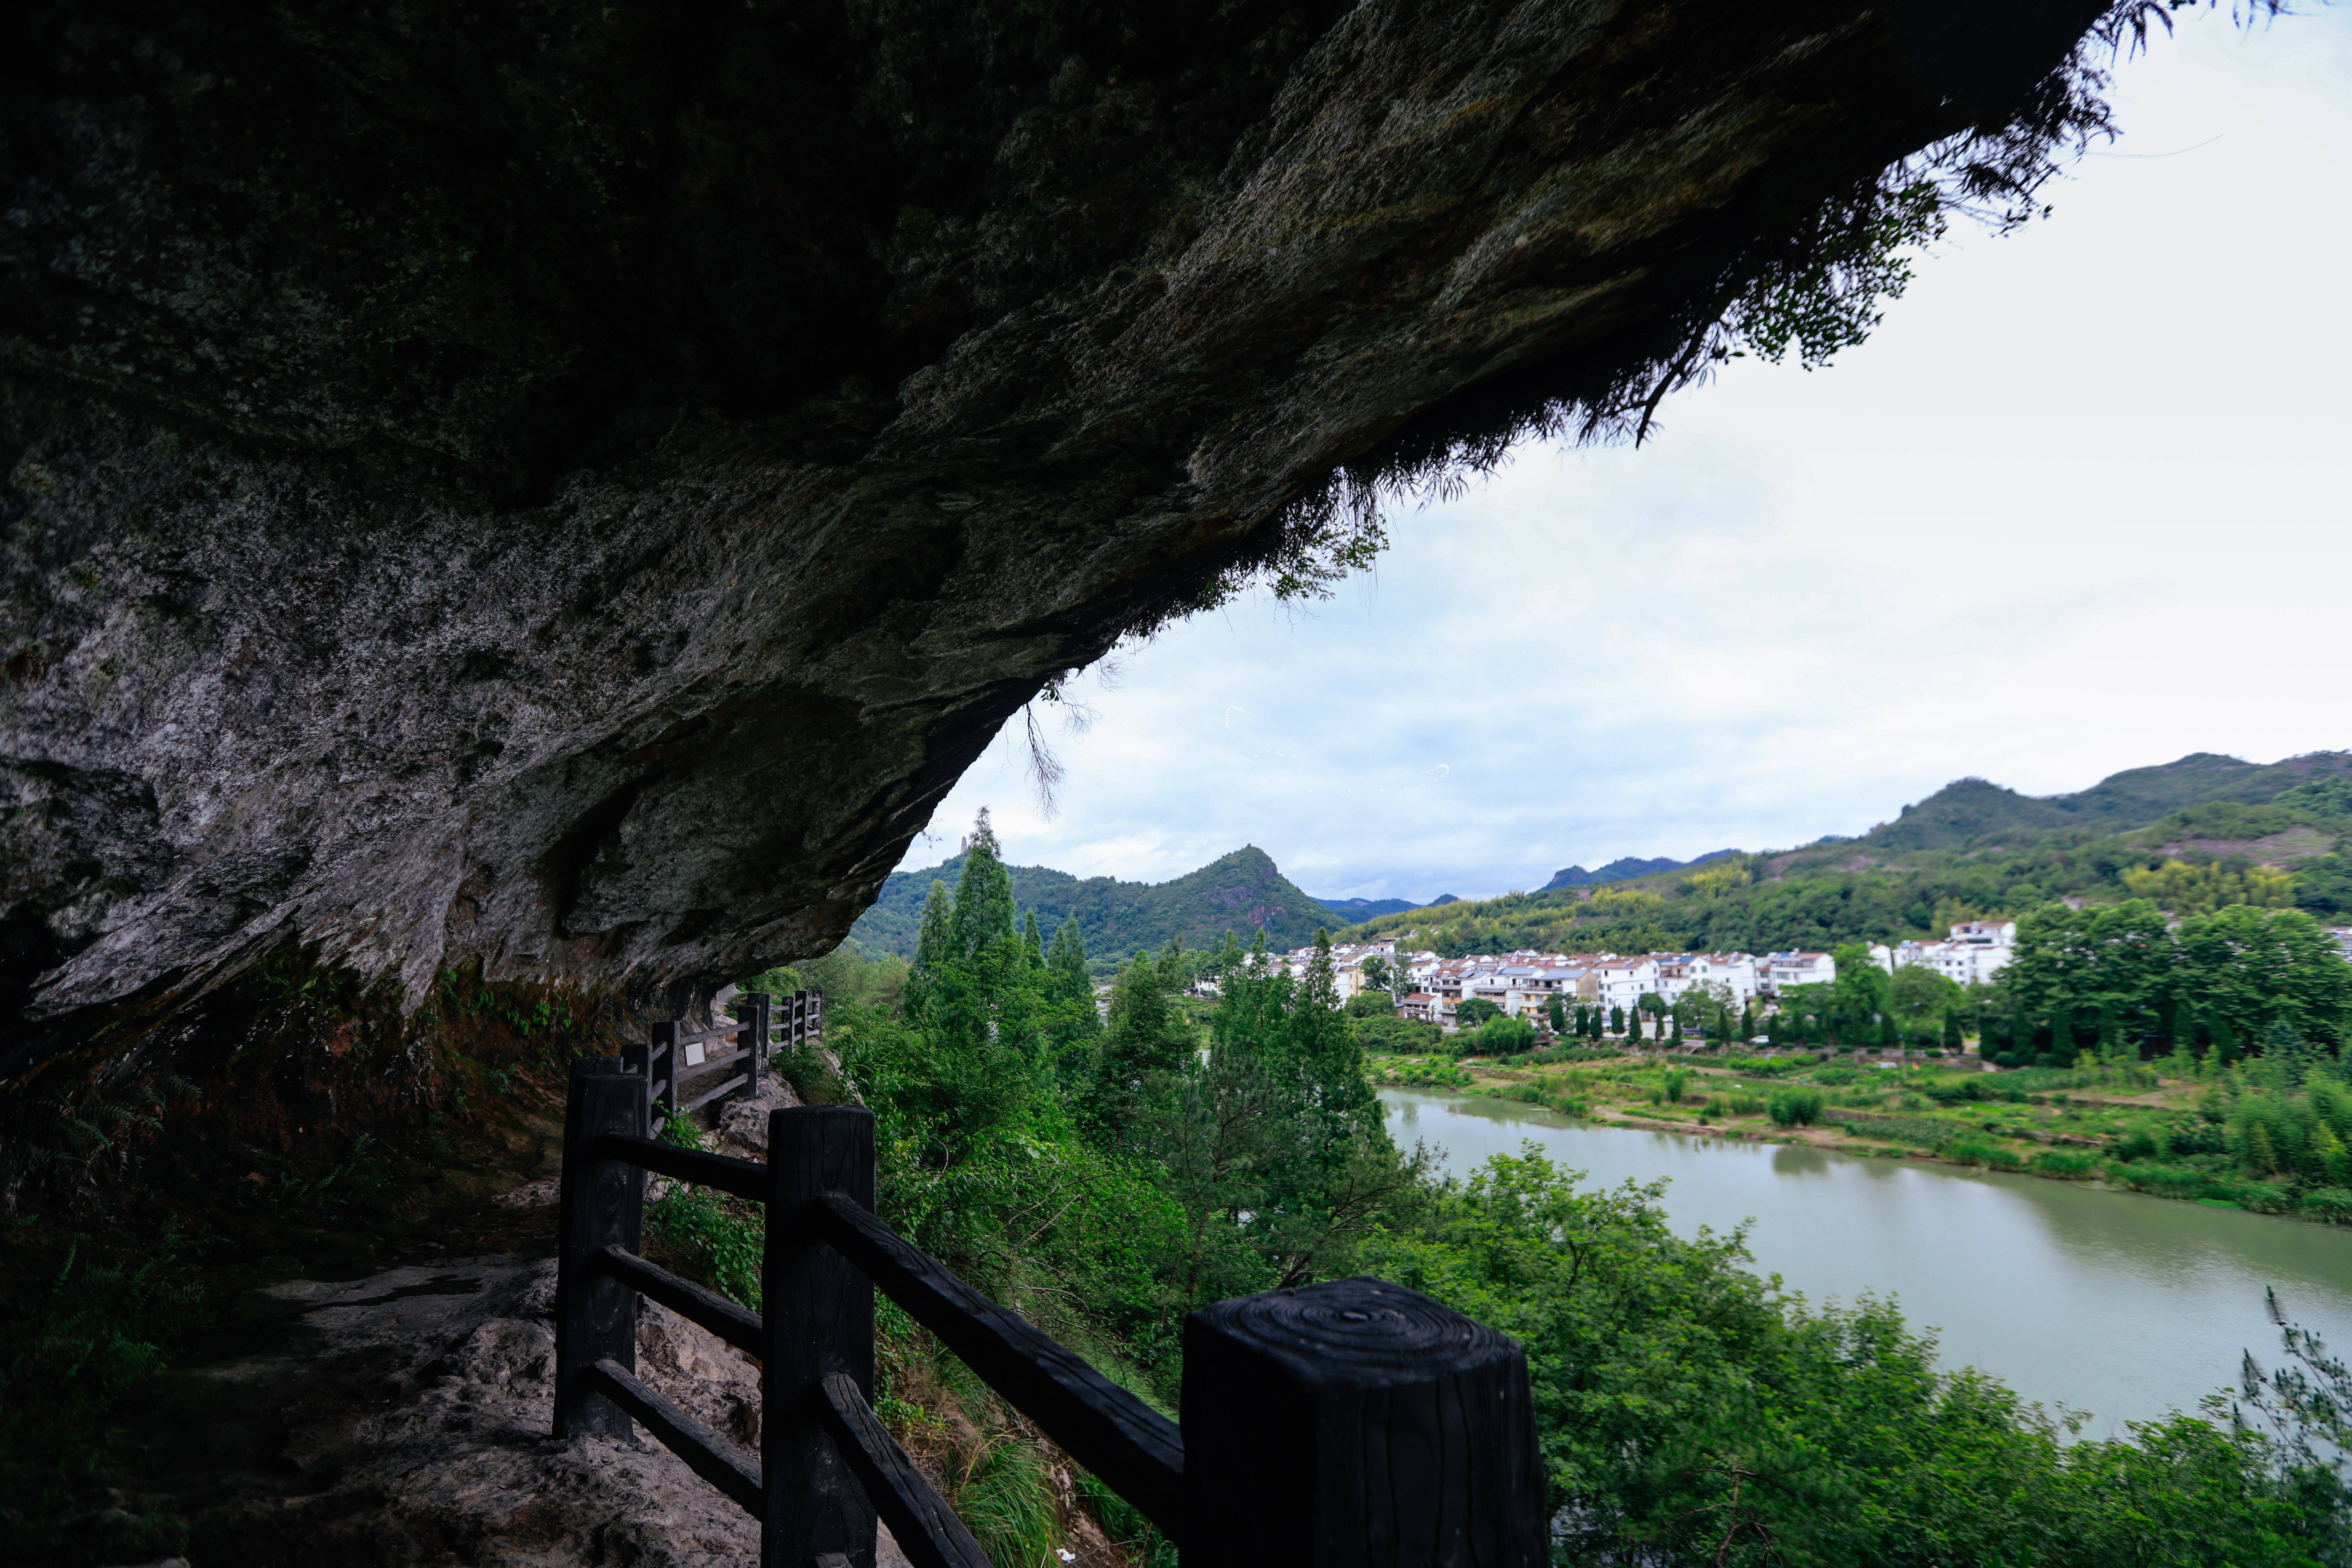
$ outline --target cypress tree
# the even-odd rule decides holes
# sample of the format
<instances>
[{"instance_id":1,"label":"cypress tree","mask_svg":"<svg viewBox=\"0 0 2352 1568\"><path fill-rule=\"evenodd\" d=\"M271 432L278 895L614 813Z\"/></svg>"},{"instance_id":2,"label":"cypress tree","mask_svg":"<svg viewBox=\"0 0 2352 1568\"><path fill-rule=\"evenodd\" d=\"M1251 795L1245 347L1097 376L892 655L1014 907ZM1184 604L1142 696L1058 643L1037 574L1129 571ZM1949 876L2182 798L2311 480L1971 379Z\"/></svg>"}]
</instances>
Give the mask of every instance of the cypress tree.
<instances>
[{"instance_id":1,"label":"cypress tree","mask_svg":"<svg viewBox=\"0 0 2352 1568\"><path fill-rule=\"evenodd\" d=\"M1035 910L1032 909L1025 913L1022 937L1033 970L1042 971L1045 966L1044 942Z\"/></svg>"},{"instance_id":2,"label":"cypress tree","mask_svg":"<svg viewBox=\"0 0 2352 1568\"><path fill-rule=\"evenodd\" d=\"M1552 1034L1556 1037L1565 1036L1568 1032L1565 1003L1562 998L1556 994L1548 999L1546 1010L1547 1022Z\"/></svg>"},{"instance_id":3,"label":"cypress tree","mask_svg":"<svg viewBox=\"0 0 2352 1568\"><path fill-rule=\"evenodd\" d=\"M1756 1032L1754 1014L1751 1002L1743 1000L1739 1023L1739 1038L1743 1041L1751 1039Z\"/></svg>"},{"instance_id":4,"label":"cypress tree","mask_svg":"<svg viewBox=\"0 0 2352 1568\"><path fill-rule=\"evenodd\" d=\"M1948 1010L1944 1015L1939 1038L1939 1047L1948 1054L1959 1054L1965 1049L1965 1041L1956 1012Z\"/></svg>"},{"instance_id":5,"label":"cypress tree","mask_svg":"<svg viewBox=\"0 0 2352 1568\"><path fill-rule=\"evenodd\" d=\"M1625 1032L1625 1012L1621 1006L1612 1005L1609 1010L1609 1033L1622 1035Z\"/></svg>"}]
</instances>

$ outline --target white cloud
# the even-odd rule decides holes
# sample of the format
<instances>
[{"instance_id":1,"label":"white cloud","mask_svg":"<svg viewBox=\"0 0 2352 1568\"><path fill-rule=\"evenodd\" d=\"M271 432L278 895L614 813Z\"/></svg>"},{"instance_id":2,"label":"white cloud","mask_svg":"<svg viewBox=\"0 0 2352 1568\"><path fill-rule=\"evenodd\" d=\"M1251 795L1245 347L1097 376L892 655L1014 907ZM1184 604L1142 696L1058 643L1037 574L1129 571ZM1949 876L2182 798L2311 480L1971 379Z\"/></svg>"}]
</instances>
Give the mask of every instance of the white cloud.
<instances>
[{"instance_id":1,"label":"white cloud","mask_svg":"<svg viewBox=\"0 0 2352 1568\"><path fill-rule=\"evenodd\" d=\"M2049 191L2056 216L2007 238L1956 232L1866 343L1819 373L1747 361L1667 405L1661 431L1642 449L1529 449L1457 501L1397 519L1381 570L1306 613L1255 602L1176 627L1128 658L1092 731L1058 742L1068 771L1058 819L1042 820L1029 798L1023 749L1002 740L955 789L934 821L945 842L986 802L1016 860L1156 881L1254 842L1311 891L1330 896L1468 895L1538 885L1562 864L1790 843L1865 828L1957 775L1978 773L2036 794L2084 787L2109 772L2206 749L2260 758L2352 743L2333 680L2345 620L2352 317L2340 275L2352 250L2352 18L2334 9L2243 32L2189 13L2178 40L2119 68L2115 97L2127 136Z\"/></svg>"}]
</instances>

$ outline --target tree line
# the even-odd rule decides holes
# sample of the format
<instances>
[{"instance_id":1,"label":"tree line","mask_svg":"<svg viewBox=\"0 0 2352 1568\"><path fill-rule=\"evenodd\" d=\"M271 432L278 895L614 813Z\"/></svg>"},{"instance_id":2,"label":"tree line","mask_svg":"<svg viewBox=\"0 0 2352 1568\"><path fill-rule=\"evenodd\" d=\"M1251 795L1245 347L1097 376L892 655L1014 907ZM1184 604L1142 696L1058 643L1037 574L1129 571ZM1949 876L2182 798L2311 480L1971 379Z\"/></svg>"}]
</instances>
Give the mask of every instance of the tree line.
<instances>
[{"instance_id":1,"label":"tree line","mask_svg":"<svg viewBox=\"0 0 2352 1568\"><path fill-rule=\"evenodd\" d=\"M1662 1187L1597 1191L1533 1153L1496 1159L1465 1180L1440 1178L1427 1152L1395 1147L1366 1081L1358 1031L1398 1023L1339 1007L1326 942L1297 978L1276 972L1264 942L1129 956L1098 1013L1077 929L1045 934L1017 909L984 826L954 890L932 896L914 963L901 972L838 955L828 976L828 1031L850 1089L876 1110L881 1208L910 1237L1152 1397L1172 1403L1180 1385L1182 1314L1207 1300L1358 1271L1401 1280L1514 1333L1529 1346L1551 1501L1577 1560L1724 1563L2276 1563L2351 1561L2342 1485L2310 1444L2316 1407L2274 1379L2240 1406L2280 1418L2266 1436L2206 1412L2084 1441L1990 1379L1936 1370L1934 1346L1883 1302L1817 1311L1754 1273L1739 1235L1680 1238L1665 1223ZM886 1321L882 1400L915 1442L938 1424L904 1402L959 1387L951 1359ZM973 1440L964 1507L998 1473L1051 1478L1034 1435L1006 1423ZM1082 1477L1076 1494L1113 1535L1165 1568L1167 1549ZM1562 1000L1567 1029L1688 1026L1671 1006L1615 1018ZM1213 1005L1182 994L1205 969L1221 981ZM1034 1561L1035 1539L988 1536ZM1526 1021L1481 1017L1476 1033Z\"/></svg>"}]
</instances>

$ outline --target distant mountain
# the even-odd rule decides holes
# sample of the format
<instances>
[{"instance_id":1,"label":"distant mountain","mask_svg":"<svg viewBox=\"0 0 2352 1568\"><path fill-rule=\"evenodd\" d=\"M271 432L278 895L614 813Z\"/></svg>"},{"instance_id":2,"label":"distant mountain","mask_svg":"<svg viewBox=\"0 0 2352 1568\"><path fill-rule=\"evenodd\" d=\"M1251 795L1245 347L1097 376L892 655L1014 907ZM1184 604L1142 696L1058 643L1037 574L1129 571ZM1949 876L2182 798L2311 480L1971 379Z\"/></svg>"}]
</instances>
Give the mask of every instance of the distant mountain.
<instances>
[{"instance_id":1,"label":"distant mountain","mask_svg":"<svg viewBox=\"0 0 2352 1568\"><path fill-rule=\"evenodd\" d=\"M1045 867L1008 867L1017 904L1024 912L1034 909L1048 940L1066 917L1075 912L1091 960L1105 969L1139 946L1157 952L1173 933L1181 932L1187 948L1213 945L1230 928L1245 942L1261 928L1276 952L1306 944L1318 928L1335 929L1343 922L1320 903L1288 881L1265 852L1253 847L1233 852L1183 877L1156 885L1102 877L1083 879ZM919 938L921 910L933 880L945 881L952 893L966 858L961 854L932 868L892 874L875 903L853 926L851 935L868 954L912 957Z\"/></svg>"},{"instance_id":2,"label":"distant mountain","mask_svg":"<svg viewBox=\"0 0 2352 1568\"><path fill-rule=\"evenodd\" d=\"M1687 868L1741 853L1734 848L1707 853L1686 862L1666 858L1622 858L1594 871L1575 865L1557 871L1539 891L1551 891L1563 889L1621 881L1654 874Z\"/></svg>"},{"instance_id":3,"label":"distant mountain","mask_svg":"<svg viewBox=\"0 0 2352 1568\"><path fill-rule=\"evenodd\" d=\"M1996 846L2015 849L2063 835L2104 834L2144 826L2192 806L2217 801L2257 805L2315 780L2352 776L2352 752L2316 752L2263 765L2214 753L2192 753L2173 763L2117 773L2080 792L2035 798L1973 776L1953 782L1861 837L1860 845L1888 850L1970 850Z\"/></svg>"},{"instance_id":4,"label":"distant mountain","mask_svg":"<svg viewBox=\"0 0 2352 1568\"><path fill-rule=\"evenodd\" d=\"M2082 791L2036 798L1979 778L1958 779L1859 837L1827 835L1804 846L1742 858L1748 878L1701 889L1671 873L1710 860L1621 859L1594 872L1568 867L1538 893L1465 904L1438 917L1410 913L1372 917L1343 935L1405 934L1445 955L1528 949L1571 952L1665 946L1684 951L1824 949L1847 942L1940 936L1951 920L1997 914L2017 915L2061 898L2079 902L2146 896L2135 879L2174 858L2234 873L2257 865L2290 875L2294 903L2322 920L2352 921L2352 752L2316 752L2264 764L2206 752L2115 774ZM1591 887L1643 879L1623 890L1646 897L1593 906Z\"/></svg>"},{"instance_id":5,"label":"distant mountain","mask_svg":"<svg viewBox=\"0 0 2352 1568\"><path fill-rule=\"evenodd\" d=\"M1354 921L1366 920L1381 914L1395 913L1412 909L1427 907L1426 900L1409 900L1397 899L1368 900L1360 898L1339 900L1317 898L1315 901L1323 907Z\"/></svg>"}]
</instances>

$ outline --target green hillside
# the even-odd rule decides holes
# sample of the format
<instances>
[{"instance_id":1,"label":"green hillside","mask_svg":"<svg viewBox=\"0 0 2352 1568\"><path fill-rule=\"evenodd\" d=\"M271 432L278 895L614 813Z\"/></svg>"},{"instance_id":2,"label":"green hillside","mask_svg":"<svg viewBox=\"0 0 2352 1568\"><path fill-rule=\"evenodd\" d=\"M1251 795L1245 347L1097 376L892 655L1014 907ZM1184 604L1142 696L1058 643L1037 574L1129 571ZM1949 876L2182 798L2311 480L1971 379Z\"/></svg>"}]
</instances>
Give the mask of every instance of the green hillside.
<instances>
[{"instance_id":1,"label":"green hillside","mask_svg":"<svg viewBox=\"0 0 2352 1568\"><path fill-rule=\"evenodd\" d=\"M1211 945L1229 928L1247 941L1254 931L1265 929L1269 945L1279 951L1306 944L1318 928L1337 928L1341 920L1284 878L1265 852L1252 847L1236 850L1181 878L1160 884L1121 881L1108 877L1080 879L1045 867L1009 867L1014 895L1022 910L1034 910L1048 936L1074 912L1095 967L1105 971L1139 946L1156 952L1179 932L1189 948ZM921 910L933 880L945 880L952 892L965 860L961 854L932 868L892 874L875 904L853 926L851 935L865 953L912 957L919 934Z\"/></svg>"},{"instance_id":2,"label":"green hillside","mask_svg":"<svg viewBox=\"0 0 2352 1568\"><path fill-rule=\"evenodd\" d=\"M1953 921L2014 914L2061 897L2106 900L2144 896L2183 914L2229 902L2294 903L2327 921L2352 921L2352 753L2320 752L2264 765L2207 753L2117 773L2077 794L2036 798L1975 778L1956 781L1865 835L1760 855L1738 855L1597 887L1572 887L1381 917L1350 928L1348 936L1414 931L1413 942L1450 954L1528 948L1567 951L1822 950L1844 942L1941 936Z\"/></svg>"}]
</instances>

